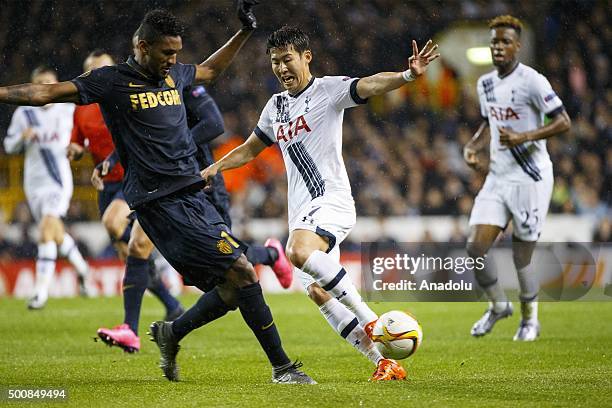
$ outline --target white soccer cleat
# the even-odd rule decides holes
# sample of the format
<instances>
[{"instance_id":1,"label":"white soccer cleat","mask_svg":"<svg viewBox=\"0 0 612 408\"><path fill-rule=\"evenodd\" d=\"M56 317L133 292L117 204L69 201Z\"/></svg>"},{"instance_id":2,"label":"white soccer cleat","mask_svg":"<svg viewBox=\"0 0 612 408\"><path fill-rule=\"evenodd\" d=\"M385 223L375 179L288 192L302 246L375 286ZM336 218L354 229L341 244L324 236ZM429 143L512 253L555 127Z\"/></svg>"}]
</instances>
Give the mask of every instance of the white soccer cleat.
<instances>
[{"instance_id":1,"label":"white soccer cleat","mask_svg":"<svg viewBox=\"0 0 612 408\"><path fill-rule=\"evenodd\" d=\"M508 302L506 309L499 313L495 312L493 306L489 307L485 312L483 316L474 324L471 330L471 335L475 337L481 337L489 333L492 329L496 322L501 319L509 317L513 314L513 308L512 303Z\"/></svg>"},{"instance_id":2,"label":"white soccer cleat","mask_svg":"<svg viewBox=\"0 0 612 408\"><path fill-rule=\"evenodd\" d=\"M47 296L43 296L36 294L38 295L36 295L30 299L27 306L29 310L39 310L43 308L46 304L47 300Z\"/></svg>"},{"instance_id":3,"label":"white soccer cleat","mask_svg":"<svg viewBox=\"0 0 612 408\"><path fill-rule=\"evenodd\" d=\"M540 331L540 325L538 321L525 320L521 320L519 327L516 333L513 338L514 341L535 341L539 335Z\"/></svg>"}]
</instances>

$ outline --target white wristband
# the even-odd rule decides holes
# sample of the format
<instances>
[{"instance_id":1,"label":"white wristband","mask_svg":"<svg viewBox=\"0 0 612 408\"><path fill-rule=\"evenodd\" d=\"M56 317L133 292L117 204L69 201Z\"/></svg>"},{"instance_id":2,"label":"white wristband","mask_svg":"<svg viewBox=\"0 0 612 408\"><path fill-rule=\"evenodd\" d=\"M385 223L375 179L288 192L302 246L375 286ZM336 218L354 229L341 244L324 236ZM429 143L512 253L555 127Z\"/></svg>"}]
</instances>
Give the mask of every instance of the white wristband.
<instances>
[{"instance_id":1,"label":"white wristband","mask_svg":"<svg viewBox=\"0 0 612 408\"><path fill-rule=\"evenodd\" d=\"M408 82L414 81L416 79L413 75L410 69L407 70L402 72L402 76L405 81Z\"/></svg>"}]
</instances>

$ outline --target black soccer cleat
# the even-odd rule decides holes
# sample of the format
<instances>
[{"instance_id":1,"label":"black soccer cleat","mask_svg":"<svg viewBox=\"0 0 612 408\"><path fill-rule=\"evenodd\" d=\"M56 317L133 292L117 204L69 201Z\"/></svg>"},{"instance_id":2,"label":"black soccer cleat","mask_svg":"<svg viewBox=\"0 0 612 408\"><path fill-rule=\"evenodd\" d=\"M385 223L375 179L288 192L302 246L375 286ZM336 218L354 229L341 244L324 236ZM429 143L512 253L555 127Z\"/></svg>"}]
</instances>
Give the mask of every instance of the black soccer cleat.
<instances>
[{"instance_id":1,"label":"black soccer cleat","mask_svg":"<svg viewBox=\"0 0 612 408\"><path fill-rule=\"evenodd\" d=\"M179 368L176 361L176 357L180 349L180 347L172 331L172 322L157 321L151 324L149 334L151 337L151 341L155 342L159 348L161 356L159 366L162 370L164 376L170 381L179 381Z\"/></svg>"},{"instance_id":2,"label":"black soccer cleat","mask_svg":"<svg viewBox=\"0 0 612 408\"><path fill-rule=\"evenodd\" d=\"M316 384L318 383L309 376L299 369L303 364L303 363L296 361L288 367L275 373L273 369L272 382L282 384Z\"/></svg>"}]
</instances>

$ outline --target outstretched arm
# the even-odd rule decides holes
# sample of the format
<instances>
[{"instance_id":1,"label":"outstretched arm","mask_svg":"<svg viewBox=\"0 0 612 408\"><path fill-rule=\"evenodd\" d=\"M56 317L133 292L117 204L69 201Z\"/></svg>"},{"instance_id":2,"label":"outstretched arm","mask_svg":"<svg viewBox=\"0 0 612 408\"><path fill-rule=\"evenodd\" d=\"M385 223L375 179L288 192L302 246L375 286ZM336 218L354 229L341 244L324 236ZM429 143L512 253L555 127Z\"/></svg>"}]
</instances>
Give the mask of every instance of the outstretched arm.
<instances>
[{"instance_id":1,"label":"outstretched arm","mask_svg":"<svg viewBox=\"0 0 612 408\"><path fill-rule=\"evenodd\" d=\"M383 72L367 77L362 78L358 81L356 89L358 96L364 100L372 96L383 94L398 88L424 74L429 63L439 57L439 53L434 54L434 51L438 48L438 44L433 44L431 40L427 42L423 49L419 52L416 41L412 40L413 54L409 59L409 70L402 72Z\"/></svg>"},{"instance_id":2,"label":"outstretched arm","mask_svg":"<svg viewBox=\"0 0 612 408\"><path fill-rule=\"evenodd\" d=\"M202 178L209 183L218 172L243 166L252 160L268 146L253 132L245 142L231 151L218 161L205 169L201 173Z\"/></svg>"},{"instance_id":3,"label":"outstretched arm","mask_svg":"<svg viewBox=\"0 0 612 408\"><path fill-rule=\"evenodd\" d=\"M209 83L215 80L231 63L257 26L255 15L253 14L252 7L258 3L258 0L238 0L237 7L238 18L242 21L243 26L230 40L203 62L196 66L195 83Z\"/></svg>"},{"instance_id":4,"label":"outstretched arm","mask_svg":"<svg viewBox=\"0 0 612 408\"><path fill-rule=\"evenodd\" d=\"M24 84L5 87L0 87L0 103L4 103L16 105L41 106L51 103L68 102L79 103L79 95L77 87L71 82L67 81L53 84Z\"/></svg>"}]
</instances>

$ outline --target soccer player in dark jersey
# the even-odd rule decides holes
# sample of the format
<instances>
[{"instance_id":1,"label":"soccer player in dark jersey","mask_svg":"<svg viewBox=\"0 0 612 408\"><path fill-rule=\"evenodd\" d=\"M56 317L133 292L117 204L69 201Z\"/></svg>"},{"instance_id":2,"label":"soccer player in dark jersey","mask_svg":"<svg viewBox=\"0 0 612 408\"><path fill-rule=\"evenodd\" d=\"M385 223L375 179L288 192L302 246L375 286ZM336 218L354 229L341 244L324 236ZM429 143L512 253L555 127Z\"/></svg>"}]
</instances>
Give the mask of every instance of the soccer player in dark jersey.
<instances>
[{"instance_id":1,"label":"soccer player in dark jersey","mask_svg":"<svg viewBox=\"0 0 612 408\"><path fill-rule=\"evenodd\" d=\"M135 220L133 227L128 218L130 211L122 192L122 182L124 171L121 165L117 165L104 179L95 176L97 169L91 179L98 192L98 204L103 223L108 232L121 259L126 261L126 272L123 280L124 302L124 322L112 329L102 328L98 329L98 336L109 345L116 345L128 352L134 352L140 350L140 339L137 334L142 297L147 288L162 302L166 310L164 320L171 321L180 316L184 311L179 301L171 294L161 278L161 273L156 270L151 254L154 246ZM76 106L74 117L74 125L72 129L72 141L68 148L68 157L76 161L83 156L86 145L98 167L114 149L111 135L105 124L98 104ZM96 50L88 55L84 63L84 71L115 65L113 58L102 50Z\"/></svg>"},{"instance_id":2,"label":"soccer player in dark jersey","mask_svg":"<svg viewBox=\"0 0 612 408\"><path fill-rule=\"evenodd\" d=\"M205 197L201 189L203 185L196 157L196 147L188 127L182 96L183 89L195 83L210 83L227 67L257 26L252 9L255 0L238 0L238 15L244 27L200 65L179 64L176 57L182 46L183 27L173 15L163 10L148 12L141 24L137 52L124 63L92 71L70 81L49 85L25 84L0 88L0 102L21 105L44 105L52 102L99 103L126 173L123 189L127 202L136 213L141 226L165 258L185 277L205 292L194 306L173 322L156 322L151 325L151 334L161 353L160 366L165 376L173 382L179 378L176 360L180 340L191 331L238 308L242 316L255 335L273 367L272 381L278 383L315 383L310 377L299 370L300 363L292 363L282 348L281 340L253 268L244 255L245 245L232 235L215 208Z\"/></svg>"},{"instance_id":3,"label":"soccer player in dark jersey","mask_svg":"<svg viewBox=\"0 0 612 408\"><path fill-rule=\"evenodd\" d=\"M140 339L138 335L138 325L143 295L146 287L152 291L166 306L166 321L175 320L183 311L177 300L173 298L165 287L158 273L152 268L148 269L150 277L148 287L145 277L146 270L137 266L146 266L145 262L150 256L153 250L153 245L136 220L131 235L114 226L120 226L129 231L130 227L127 222L128 208L120 188L113 197L113 203L109 206L110 216L104 212L105 225L110 224L109 232L117 237L129 236L129 245L126 249L128 261L124 278L124 322L112 328L101 327L97 331L98 336L108 345L120 347L128 352L140 351ZM224 132L223 118L215 102L202 85L197 85L183 90L183 100L187 113L188 124L198 148L197 156L201 170L214 162L208 143ZM288 288L292 279L292 268L279 241L275 239L268 239L266 246L254 245L248 247L246 257L253 264L271 265L282 285ZM231 220L229 214L229 197L222 177L217 177L214 188L206 190L207 197L218 211L227 226L231 229ZM93 172L92 181L97 189L108 188L100 176L113 173L116 167L115 153L111 143L112 154L106 151L108 157L104 157ZM138 42L135 34L133 41L135 49ZM79 108L88 108L96 105L79 106ZM115 220L110 217L123 217L119 220ZM111 183L111 191L117 190Z\"/></svg>"}]
</instances>

